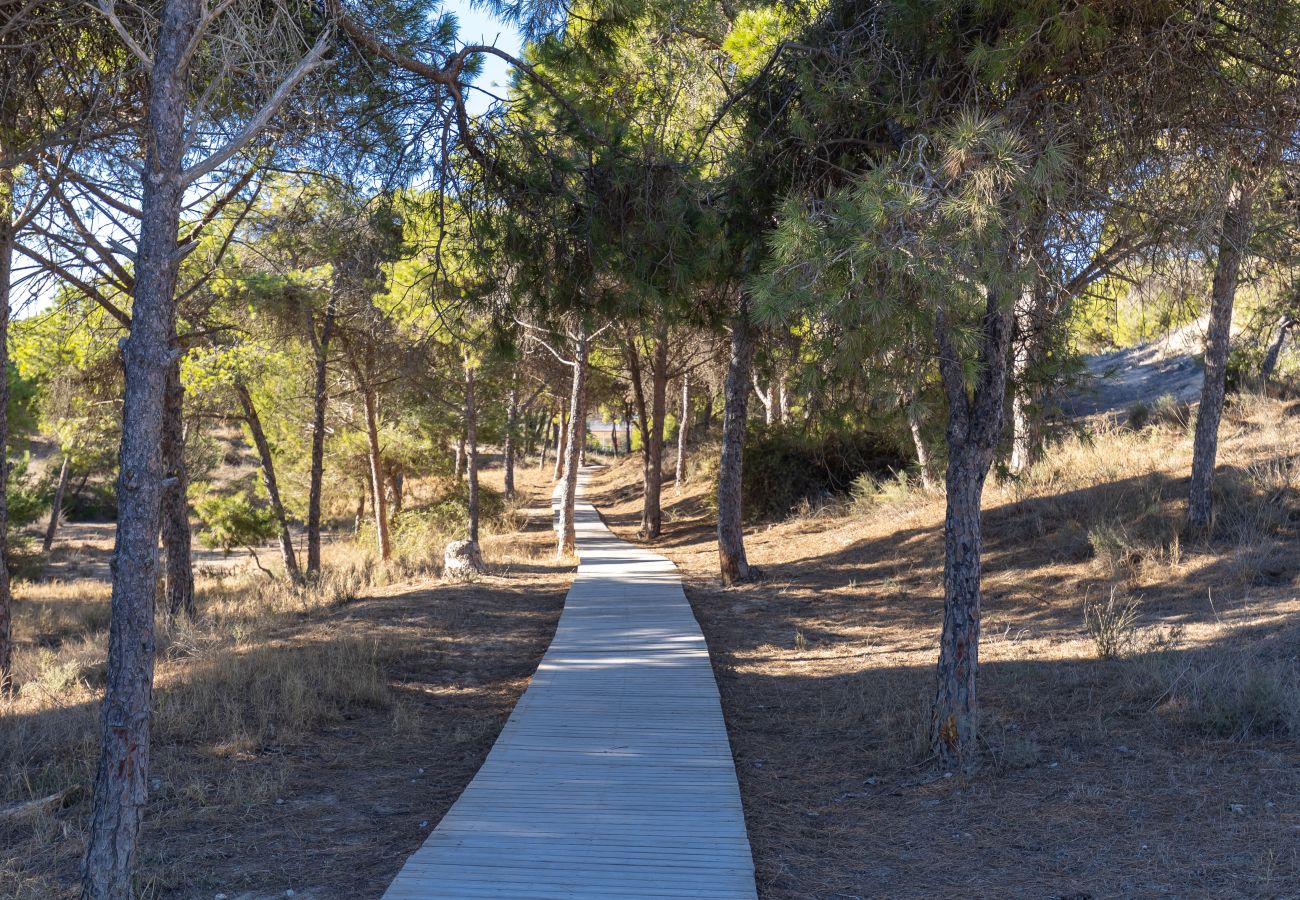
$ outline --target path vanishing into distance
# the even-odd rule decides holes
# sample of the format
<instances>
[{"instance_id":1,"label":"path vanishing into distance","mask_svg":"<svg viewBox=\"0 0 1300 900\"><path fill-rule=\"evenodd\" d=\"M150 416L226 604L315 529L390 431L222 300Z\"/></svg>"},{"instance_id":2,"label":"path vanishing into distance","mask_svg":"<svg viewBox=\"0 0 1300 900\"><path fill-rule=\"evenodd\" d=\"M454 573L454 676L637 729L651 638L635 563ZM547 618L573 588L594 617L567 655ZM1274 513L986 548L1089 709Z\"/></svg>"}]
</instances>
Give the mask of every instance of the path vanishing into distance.
<instances>
[{"instance_id":1,"label":"path vanishing into distance","mask_svg":"<svg viewBox=\"0 0 1300 900\"><path fill-rule=\"evenodd\" d=\"M480 770L424 844L411 856L384 896L388 900L440 898L512 898L534 900L569 898L757 898L751 851L746 833L734 765L705 642L671 561L618 539L606 528L593 506L580 500L589 475L582 472L575 519L580 562L552 643Z\"/></svg>"}]
</instances>

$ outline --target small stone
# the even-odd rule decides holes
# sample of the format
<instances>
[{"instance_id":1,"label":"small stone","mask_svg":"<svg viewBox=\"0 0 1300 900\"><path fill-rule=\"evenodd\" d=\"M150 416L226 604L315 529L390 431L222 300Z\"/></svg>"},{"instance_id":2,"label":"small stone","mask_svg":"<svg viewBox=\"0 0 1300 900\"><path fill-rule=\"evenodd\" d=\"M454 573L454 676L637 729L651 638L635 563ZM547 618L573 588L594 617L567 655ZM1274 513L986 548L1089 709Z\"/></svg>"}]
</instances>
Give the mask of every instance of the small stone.
<instances>
[{"instance_id":1,"label":"small stone","mask_svg":"<svg viewBox=\"0 0 1300 900\"><path fill-rule=\"evenodd\" d=\"M296 892L292 889L287 889L285 893L285 897L294 897Z\"/></svg>"},{"instance_id":2,"label":"small stone","mask_svg":"<svg viewBox=\"0 0 1300 900\"><path fill-rule=\"evenodd\" d=\"M864 782L868 785L875 785L878 783L878 779L874 778L867 778Z\"/></svg>"},{"instance_id":3,"label":"small stone","mask_svg":"<svg viewBox=\"0 0 1300 900\"><path fill-rule=\"evenodd\" d=\"M214 900L228 900L226 893L219 893L215 895Z\"/></svg>"},{"instance_id":4,"label":"small stone","mask_svg":"<svg viewBox=\"0 0 1300 900\"><path fill-rule=\"evenodd\" d=\"M1243 804L1237 803L1233 803L1229 805L1229 809L1232 814L1239 815L1245 814L1245 808Z\"/></svg>"},{"instance_id":5,"label":"small stone","mask_svg":"<svg viewBox=\"0 0 1300 900\"><path fill-rule=\"evenodd\" d=\"M427 821L422 821L420 822L418 827L421 829L426 829L428 826L428 821L426 820Z\"/></svg>"},{"instance_id":6,"label":"small stone","mask_svg":"<svg viewBox=\"0 0 1300 900\"><path fill-rule=\"evenodd\" d=\"M285 801L281 798L277 798L275 802L277 806L278 805L284 805Z\"/></svg>"}]
</instances>

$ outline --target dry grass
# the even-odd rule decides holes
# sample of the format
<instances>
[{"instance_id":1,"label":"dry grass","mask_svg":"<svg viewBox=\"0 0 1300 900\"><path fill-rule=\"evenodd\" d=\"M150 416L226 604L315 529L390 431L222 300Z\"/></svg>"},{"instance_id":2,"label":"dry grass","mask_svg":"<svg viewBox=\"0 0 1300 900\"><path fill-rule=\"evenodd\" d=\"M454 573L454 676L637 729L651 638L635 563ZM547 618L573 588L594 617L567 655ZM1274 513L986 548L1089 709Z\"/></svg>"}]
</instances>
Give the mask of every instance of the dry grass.
<instances>
[{"instance_id":1,"label":"dry grass","mask_svg":"<svg viewBox=\"0 0 1300 900\"><path fill-rule=\"evenodd\" d=\"M926 897L953 895L1037 897L1300 895L1300 620L1295 406L1256 396L1234 397L1223 426L1216 534L1204 545L1180 541L1191 449L1185 419L1157 416L1148 428L1105 428L1060 444L1026 478L992 481L986 494L984 637L981 650L982 745L979 770L971 776L933 771L926 740L941 611L942 498L864 486L856 504L753 529L746 537L750 560L767 573L760 585L720 588L706 477L665 498L665 533L657 546L681 566L718 673L763 898ZM592 491L612 528L635 540L639 466L631 461L598 478ZM1117 597L1141 597L1135 620L1119 623L1115 658L1100 659L1085 618L1085 598L1106 600L1114 587Z\"/></svg>"},{"instance_id":2,"label":"dry grass","mask_svg":"<svg viewBox=\"0 0 1300 900\"><path fill-rule=\"evenodd\" d=\"M216 893L341 899L377 895L477 769L550 639L571 572L552 561L548 482L523 473L524 500L513 515L514 531L503 524L483 541L489 573L475 585L441 585L434 564L378 566L367 552L345 541L328 544L323 584L307 591L239 570L200 579L196 620L160 623L149 807L139 867L139 889L142 897L211 897ZM97 702L103 687L109 588L100 580L18 584L16 605L16 696L0 700L0 807L92 784L97 751ZM30 900L73 896L89 803L0 823L0 896Z\"/></svg>"}]
</instances>

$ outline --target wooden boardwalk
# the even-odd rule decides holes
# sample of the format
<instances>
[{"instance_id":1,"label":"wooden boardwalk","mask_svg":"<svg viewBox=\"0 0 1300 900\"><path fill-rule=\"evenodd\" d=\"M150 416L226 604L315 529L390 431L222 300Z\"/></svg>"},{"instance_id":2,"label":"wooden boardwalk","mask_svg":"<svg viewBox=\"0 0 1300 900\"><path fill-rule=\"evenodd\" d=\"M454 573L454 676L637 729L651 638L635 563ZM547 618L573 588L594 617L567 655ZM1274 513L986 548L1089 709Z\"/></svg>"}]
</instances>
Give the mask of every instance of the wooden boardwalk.
<instances>
[{"instance_id":1,"label":"wooden boardwalk","mask_svg":"<svg viewBox=\"0 0 1300 900\"><path fill-rule=\"evenodd\" d=\"M521 900L649 898L756 898L751 851L745 830L734 766L705 643L671 561L613 537L590 504L579 502L575 519L581 562L551 646L479 772L420 849L412 855L384 896L388 900L436 898L517 898Z\"/></svg>"}]
</instances>

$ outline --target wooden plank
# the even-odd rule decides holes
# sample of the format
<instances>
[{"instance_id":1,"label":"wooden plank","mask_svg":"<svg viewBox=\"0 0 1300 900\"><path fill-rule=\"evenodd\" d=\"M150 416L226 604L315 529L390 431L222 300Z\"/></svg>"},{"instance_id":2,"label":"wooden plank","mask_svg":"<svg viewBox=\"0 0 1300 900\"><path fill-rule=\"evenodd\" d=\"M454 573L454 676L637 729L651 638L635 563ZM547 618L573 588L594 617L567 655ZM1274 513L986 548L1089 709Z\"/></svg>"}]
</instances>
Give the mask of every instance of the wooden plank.
<instances>
[{"instance_id":1,"label":"wooden plank","mask_svg":"<svg viewBox=\"0 0 1300 900\"><path fill-rule=\"evenodd\" d=\"M590 504L579 502L575 516L580 564L551 645L479 772L384 894L385 900L508 898L515 900L756 899L752 855L746 834L735 771L707 649L672 562L615 538Z\"/></svg>"}]
</instances>

